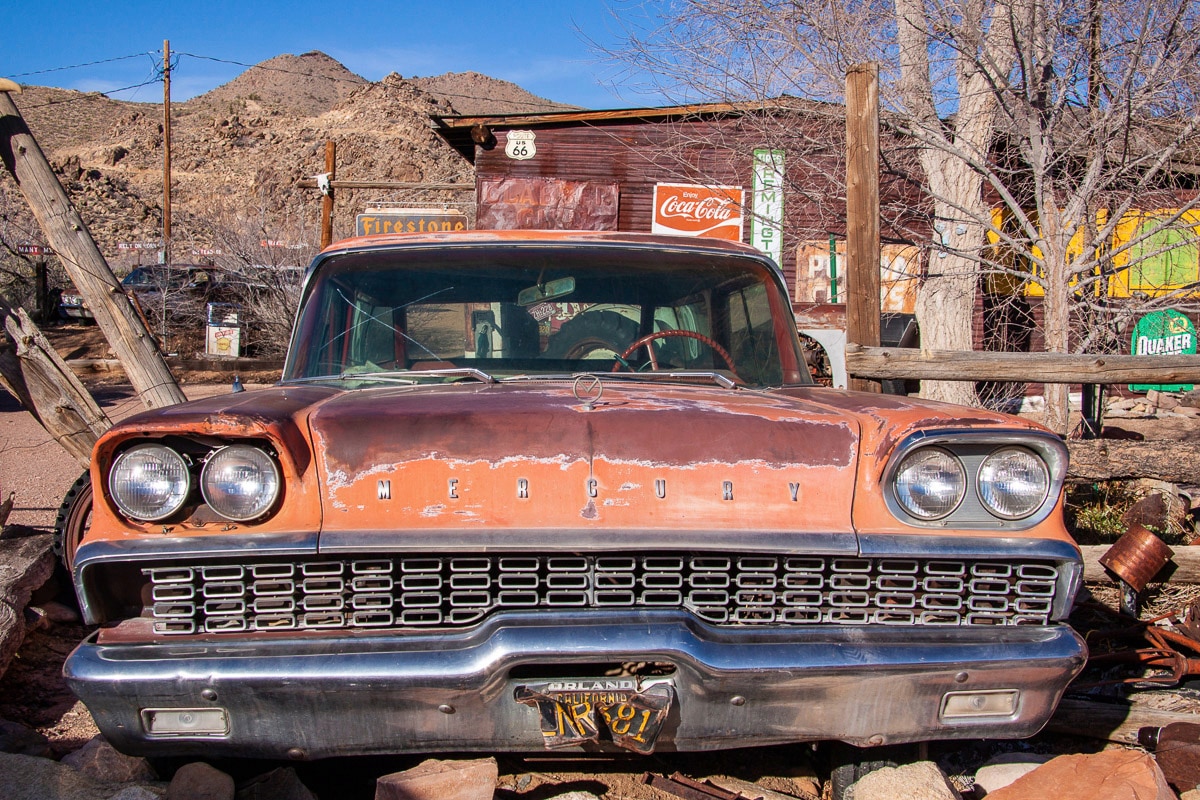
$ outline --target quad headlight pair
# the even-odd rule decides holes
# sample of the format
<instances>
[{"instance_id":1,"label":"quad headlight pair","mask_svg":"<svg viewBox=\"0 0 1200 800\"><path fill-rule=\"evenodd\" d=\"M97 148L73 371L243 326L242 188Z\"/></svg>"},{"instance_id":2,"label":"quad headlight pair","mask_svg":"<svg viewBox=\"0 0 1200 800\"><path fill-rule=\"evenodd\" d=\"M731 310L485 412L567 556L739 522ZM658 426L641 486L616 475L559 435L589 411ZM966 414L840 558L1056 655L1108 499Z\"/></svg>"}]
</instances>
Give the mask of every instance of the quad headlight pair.
<instances>
[{"instance_id":1,"label":"quad headlight pair","mask_svg":"<svg viewBox=\"0 0 1200 800\"><path fill-rule=\"evenodd\" d=\"M125 451L115 460L108 478L109 491L121 512L132 519L149 522L164 520L175 514L187 503L192 491L192 472L184 456L172 448L159 444L142 444ZM242 443L216 449L203 459L198 481L202 498L217 514L232 521L250 521L262 516L274 506L281 489L280 471L276 461L260 448Z\"/></svg>"},{"instance_id":2,"label":"quad headlight pair","mask_svg":"<svg viewBox=\"0 0 1200 800\"><path fill-rule=\"evenodd\" d=\"M1032 450L1018 446L1004 446L982 457L975 471L975 492L981 506L991 515L1002 520L1018 520L1031 516L1041 508L1047 498L1052 482L1050 470L1045 461ZM967 496L969 487L968 472L961 459L947 448L932 446L917 449L905 457L893 474L892 485L895 499L906 513L919 521L936 521L949 515L959 508Z\"/></svg>"}]
</instances>

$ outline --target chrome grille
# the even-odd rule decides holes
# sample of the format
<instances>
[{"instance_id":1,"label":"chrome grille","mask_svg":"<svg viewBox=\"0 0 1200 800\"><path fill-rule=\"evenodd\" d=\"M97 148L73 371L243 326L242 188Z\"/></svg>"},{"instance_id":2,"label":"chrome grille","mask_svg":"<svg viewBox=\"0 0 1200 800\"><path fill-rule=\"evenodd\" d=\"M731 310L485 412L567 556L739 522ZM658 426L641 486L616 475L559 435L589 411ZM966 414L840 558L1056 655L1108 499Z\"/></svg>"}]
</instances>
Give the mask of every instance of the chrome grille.
<instances>
[{"instance_id":1,"label":"chrome grille","mask_svg":"<svg viewBox=\"0 0 1200 800\"><path fill-rule=\"evenodd\" d=\"M514 555L323 559L302 562L214 563L146 567L143 572L151 584L151 615L156 633L177 634L310 629L396 628L462 628L479 622L490 614L504 610L681 609L718 626L873 625L1045 625L1050 620L1059 575L1053 562L1026 562L770 555L654 554Z\"/></svg>"}]
</instances>

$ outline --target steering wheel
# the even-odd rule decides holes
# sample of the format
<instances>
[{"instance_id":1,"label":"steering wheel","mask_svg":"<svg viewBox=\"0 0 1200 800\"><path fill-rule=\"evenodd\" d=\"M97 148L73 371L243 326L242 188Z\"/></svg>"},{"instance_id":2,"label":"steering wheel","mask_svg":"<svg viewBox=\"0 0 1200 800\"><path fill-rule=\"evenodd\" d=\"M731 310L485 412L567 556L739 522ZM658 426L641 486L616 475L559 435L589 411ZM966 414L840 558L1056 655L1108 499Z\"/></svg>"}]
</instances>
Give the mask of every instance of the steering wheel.
<instances>
[{"instance_id":1,"label":"steering wheel","mask_svg":"<svg viewBox=\"0 0 1200 800\"><path fill-rule=\"evenodd\" d=\"M706 345L715 353L721 357L731 372L736 372L730 355L723 347L710 337L693 331L674 329L668 329L650 333L636 340L617 357L617 362L613 366L612 371L617 372L622 364L633 371L625 360L643 346L647 346L650 366L654 370L658 370L658 364L654 348L649 346L655 339L682 337L696 340Z\"/></svg>"}]
</instances>

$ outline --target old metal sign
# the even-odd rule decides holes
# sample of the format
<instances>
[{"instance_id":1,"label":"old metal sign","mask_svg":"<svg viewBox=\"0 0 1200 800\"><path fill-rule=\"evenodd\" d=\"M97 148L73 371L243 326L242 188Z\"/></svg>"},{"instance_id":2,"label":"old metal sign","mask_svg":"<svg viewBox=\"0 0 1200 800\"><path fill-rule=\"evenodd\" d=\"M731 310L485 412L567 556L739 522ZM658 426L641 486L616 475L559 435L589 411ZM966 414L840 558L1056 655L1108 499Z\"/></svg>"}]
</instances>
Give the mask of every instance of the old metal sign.
<instances>
[{"instance_id":1,"label":"old metal sign","mask_svg":"<svg viewBox=\"0 0 1200 800\"><path fill-rule=\"evenodd\" d=\"M505 153L509 158L517 160L525 160L532 159L536 154L535 135L533 131L515 131L508 131L506 138Z\"/></svg>"},{"instance_id":2,"label":"old metal sign","mask_svg":"<svg viewBox=\"0 0 1200 800\"><path fill-rule=\"evenodd\" d=\"M50 247L41 245L20 244L16 246L18 254L25 255L33 255L38 256L53 255L54 251Z\"/></svg>"},{"instance_id":3,"label":"old metal sign","mask_svg":"<svg viewBox=\"0 0 1200 800\"><path fill-rule=\"evenodd\" d=\"M1183 313L1171 309L1150 313L1140 319L1134 329L1131 342L1131 354L1141 356L1182 355L1197 353L1195 326ZM1130 391L1192 391L1193 384L1129 384Z\"/></svg>"},{"instance_id":4,"label":"old metal sign","mask_svg":"<svg viewBox=\"0 0 1200 800\"><path fill-rule=\"evenodd\" d=\"M656 233L741 241L743 229L743 187L686 185L682 184L656 184L654 192L654 214L651 232Z\"/></svg>"},{"instance_id":5,"label":"old metal sign","mask_svg":"<svg viewBox=\"0 0 1200 800\"><path fill-rule=\"evenodd\" d=\"M758 149L754 151L752 201L753 213L751 220L751 244L770 257L778 264L783 264L782 251L784 208L784 193L783 186L785 153L781 150Z\"/></svg>"},{"instance_id":6,"label":"old metal sign","mask_svg":"<svg viewBox=\"0 0 1200 800\"><path fill-rule=\"evenodd\" d=\"M467 230L469 226L468 218L464 213L454 210L402 209L367 209L365 212L356 216L356 235L360 236L399 233L429 233L459 231Z\"/></svg>"}]
</instances>

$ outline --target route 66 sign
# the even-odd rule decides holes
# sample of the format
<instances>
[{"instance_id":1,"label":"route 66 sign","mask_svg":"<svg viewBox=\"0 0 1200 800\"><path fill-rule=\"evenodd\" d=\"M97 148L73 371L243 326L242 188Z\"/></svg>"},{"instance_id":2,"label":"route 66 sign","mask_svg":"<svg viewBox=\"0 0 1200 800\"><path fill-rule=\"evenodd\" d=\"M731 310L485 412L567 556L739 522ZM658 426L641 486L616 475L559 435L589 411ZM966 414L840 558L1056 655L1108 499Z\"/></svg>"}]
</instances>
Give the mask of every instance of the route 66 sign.
<instances>
[{"instance_id":1,"label":"route 66 sign","mask_svg":"<svg viewBox=\"0 0 1200 800\"><path fill-rule=\"evenodd\" d=\"M535 136L533 131L514 131L508 131L506 139L505 152L509 158L517 160L526 160L531 159L536 155Z\"/></svg>"}]
</instances>

